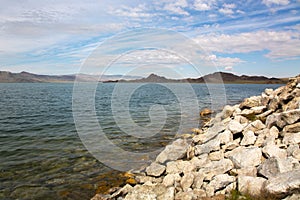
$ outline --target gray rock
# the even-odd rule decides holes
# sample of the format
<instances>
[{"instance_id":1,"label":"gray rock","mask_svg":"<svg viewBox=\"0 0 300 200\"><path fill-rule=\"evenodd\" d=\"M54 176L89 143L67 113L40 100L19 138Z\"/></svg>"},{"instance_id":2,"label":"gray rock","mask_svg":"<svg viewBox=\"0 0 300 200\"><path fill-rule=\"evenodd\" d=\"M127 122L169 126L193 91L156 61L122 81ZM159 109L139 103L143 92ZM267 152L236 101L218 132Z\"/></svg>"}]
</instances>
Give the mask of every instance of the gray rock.
<instances>
[{"instance_id":1,"label":"gray rock","mask_svg":"<svg viewBox=\"0 0 300 200\"><path fill-rule=\"evenodd\" d=\"M202 144L207 142L213 139L214 138L220 133L225 130L225 127L223 123L222 122L218 122L208 129L207 130L204 134L194 136L193 138L193 142L197 144L197 143Z\"/></svg>"},{"instance_id":2,"label":"gray rock","mask_svg":"<svg viewBox=\"0 0 300 200\"><path fill-rule=\"evenodd\" d=\"M227 174L220 174L213 177L213 178L209 184L210 186L214 188L214 191L220 190L220 189L224 188L235 181L235 177L231 176L230 176Z\"/></svg>"},{"instance_id":3,"label":"gray rock","mask_svg":"<svg viewBox=\"0 0 300 200\"><path fill-rule=\"evenodd\" d=\"M196 156L199 155L207 153L210 153L212 151L216 151L220 149L220 141L218 139L214 139L212 140L211 140L204 144L198 145L195 146L195 154Z\"/></svg>"},{"instance_id":4,"label":"gray rock","mask_svg":"<svg viewBox=\"0 0 300 200\"><path fill-rule=\"evenodd\" d=\"M164 163L168 161L171 161L180 159L186 156L187 148L188 150L189 145L187 141L183 139L177 139L171 144L166 146L166 148L157 156L156 161L160 163Z\"/></svg>"},{"instance_id":5,"label":"gray rock","mask_svg":"<svg viewBox=\"0 0 300 200\"><path fill-rule=\"evenodd\" d=\"M265 160L258 168L258 174L263 176L269 179L270 178L276 176L277 174L286 172L294 170L293 169L293 164L291 159L284 158L286 159L272 157L272 158Z\"/></svg>"},{"instance_id":6,"label":"gray rock","mask_svg":"<svg viewBox=\"0 0 300 200\"><path fill-rule=\"evenodd\" d=\"M266 180L266 179L259 177L243 176L239 176L238 179L238 190L243 194L250 194L254 196L260 196L262 192L263 186Z\"/></svg>"},{"instance_id":7,"label":"gray rock","mask_svg":"<svg viewBox=\"0 0 300 200\"><path fill-rule=\"evenodd\" d=\"M254 166L258 166L261 162L262 154L261 149L257 147L239 147L235 149L226 153L225 152L225 157L229 158L234 164L234 166L238 168L242 168Z\"/></svg>"},{"instance_id":8,"label":"gray rock","mask_svg":"<svg viewBox=\"0 0 300 200\"><path fill-rule=\"evenodd\" d=\"M187 173L186 175L185 173L180 182L180 183L183 190L183 191L187 191L190 187L191 188L192 185L194 181L194 174L192 173Z\"/></svg>"},{"instance_id":9,"label":"gray rock","mask_svg":"<svg viewBox=\"0 0 300 200\"><path fill-rule=\"evenodd\" d=\"M287 157L287 153L286 150L282 149L281 149L276 145L265 145L267 146L263 147L262 151L267 158L275 157L280 158L285 158Z\"/></svg>"},{"instance_id":10,"label":"gray rock","mask_svg":"<svg viewBox=\"0 0 300 200\"><path fill-rule=\"evenodd\" d=\"M163 165L159 164L155 162L154 161L151 165L146 168L146 173L149 177L150 176L158 177L163 174L166 169L167 168Z\"/></svg>"},{"instance_id":11,"label":"gray rock","mask_svg":"<svg viewBox=\"0 0 300 200\"><path fill-rule=\"evenodd\" d=\"M284 137L282 142L285 144L299 144L300 142L300 132L296 133L286 133L285 132Z\"/></svg>"},{"instance_id":12,"label":"gray rock","mask_svg":"<svg viewBox=\"0 0 300 200\"><path fill-rule=\"evenodd\" d=\"M300 193L300 170L296 170L292 171L279 174L276 176L269 179L266 183L264 188L266 192L270 194L279 198L282 198L288 195L290 195L294 193Z\"/></svg>"},{"instance_id":13,"label":"gray rock","mask_svg":"<svg viewBox=\"0 0 300 200\"><path fill-rule=\"evenodd\" d=\"M241 109L248 108L256 107L261 105L261 97L259 96L255 96L248 98L244 99L244 100L240 105L240 107Z\"/></svg>"},{"instance_id":14,"label":"gray rock","mask_svg":"<svg viewBox=\"0 0 300 200\"><path fill-rule=\"evenodd\" d=\"M254 144L256 140L256 137L253 131L247 131L243 133L243 137L244 136L241 142L241 145L244 146Z\"/></svg>"},{"instance_id":15,"label":"gray rock","mask_svg":"<svg viewBox=\"0 0 300 200\"><path fill-rule=\"evenodd\" d=\"M233 120L229 122L228 126L228 130L229 130L234 134L238 133L243 131L244 126L237 121Z\"/></svg>"}]
</instances>

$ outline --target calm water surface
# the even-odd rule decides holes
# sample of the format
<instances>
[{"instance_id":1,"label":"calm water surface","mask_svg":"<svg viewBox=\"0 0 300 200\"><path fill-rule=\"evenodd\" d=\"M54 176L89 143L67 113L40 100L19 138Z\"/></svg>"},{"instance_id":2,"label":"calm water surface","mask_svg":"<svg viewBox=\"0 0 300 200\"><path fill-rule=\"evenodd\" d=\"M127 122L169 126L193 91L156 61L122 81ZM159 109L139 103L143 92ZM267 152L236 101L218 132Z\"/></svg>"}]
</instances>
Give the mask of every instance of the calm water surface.
<instances>
[{"instance_id":1,"label":"calm water surface","mask_svg":"<svg viewBox=\"0 0 300 200\"><path fill-rule=\"evenodd\" d=\"M117 185L124 182L124 178L120 177L120 172L116 171L105 166L95 159L84 147L76 131L72 111L72 98L73 84L35 83L17 83L5 84L1 83L0 88L0 199L89 199L98 191L103 190L107 187ZM111 108L111 97L115 84L101 84L97 89L95 100L95 105L99 123L109 139L119 146L130 151L146 151L167 145L178 131L178 126L181 116L180 103L174 94L167 88L157 84L148 84L140 88L133 93L130 100L129 108L132 119L142 127L150 122L148 111L151 106L155 104L163 105L167 113L167 122L160 133L150 139L138 141L124 133L115 123ZM276 88L281 85L240 85L230 84L226 86L227 104L234 104L240 102L243 98L260 94L266 88ZM210 97L206 85L202 84L193 84L192 86L197 96L199 103L199 109L210 106ZM190 121L198 123L199 118L194 118ZM186 126L180 133L189 131Z\"/></svg>"}]
</instances>

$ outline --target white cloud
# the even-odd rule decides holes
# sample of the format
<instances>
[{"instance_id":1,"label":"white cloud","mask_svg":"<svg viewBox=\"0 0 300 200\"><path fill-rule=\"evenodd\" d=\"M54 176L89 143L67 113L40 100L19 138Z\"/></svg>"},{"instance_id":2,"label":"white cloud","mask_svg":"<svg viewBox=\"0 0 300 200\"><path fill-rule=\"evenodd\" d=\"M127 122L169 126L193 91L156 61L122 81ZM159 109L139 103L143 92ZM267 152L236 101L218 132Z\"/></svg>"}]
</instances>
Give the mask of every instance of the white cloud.
<instances>
[{"instance_id":1,"label":"white cloud","mask_svg":"<svg viewBox=\"0 0 300 200\"><path fill-rule=\"evenodd\" d=\"M186 11L183 9L186 8L188 6L188 2L187 4L186 0L177 0L172 2L171 2L164 5L163 9L170 12L175 14L189 16L190 14Z\"/></svg>"},{"instance_id":2,"label":"white cloud","mask_svg":"<svg viewBox=\"0 0 300 200\"><path fill-rule=\"evenodd\" d=\"M226 66L224 69L227 71L232 71L233 69L233 67L231 66Z\"/></svg>"},{"instance_id":3,"label":"white cloud","mask_svg":"<svg viewBox=\"0 0 300 200\"><path fill-rule=\"evenodd\" d=\"M273 5L273 4L278 5L288 5L289 4L289 0L264 0L261 2L269 7Z\"/></svg>"},{"instance_id":4,"label":"white cloud","mask_svg":"<svg viewBox=\"0 0 300 200\"><path fill-rule=\"evenodd\" d=\"M288 31L282 31L278 32L272 31L258 31L256 32L250 32L231 35L226 34L216 35L203 35L199 36L195 39L204 49L215 52L226 53L247 53L257 51L267 50L269 51L265 56L272 59L288 59L300 56L300 33L296 32Z\"/></svg>"},{"instance_id":5,"label":"white cloud","mask_svg":"<svg viewBox=\"0 0 300 200\"><path fill-rule=\"evenodd\" d=\"M234 14L234 10L232 10L236 8L236 5L234 4L223 4L223 7L219 9L219 12L225 15L230 15Z\"/></svg>"},{"instance_id":6,"label":"white cloud","mask_svg":"<svg viewBox=\"0 0 300 200\"><path fill-rule=\"evenodd\" d=\"M147 12L147 9L145 5L143 4L141 4L135 7L121 6L123 7L115 10L113 10L109 11L110 14L124 17L141 18L145 18L154 16L154 14L151 14Z\"/></svg>"},{"instance_id":7,"label":"white cloud","mask_svg":"<svg viewBox=\"0 0 300 200\"><path fill-rule=\"evenodd\" d=\"M228 67L226 68L231 67L232 69L234 65L235 66L241 63L246 62L240 59L241 58L224 57L219 57L213 54L210 55L205 57L202 59L208 62L212 62L216 67Z\"/></svg>"},{"instance_id":8,"label":"white cloud","mask_svg":"<svg viewBox=\"0 0 300 200\"><path fill-rule=\"evenodd\" d=\"M195 0L194 5L194 9L197 10L201 11L205 11L213 9L214 4L216 3L215 0Z\"/></svg>"}]
</instances>

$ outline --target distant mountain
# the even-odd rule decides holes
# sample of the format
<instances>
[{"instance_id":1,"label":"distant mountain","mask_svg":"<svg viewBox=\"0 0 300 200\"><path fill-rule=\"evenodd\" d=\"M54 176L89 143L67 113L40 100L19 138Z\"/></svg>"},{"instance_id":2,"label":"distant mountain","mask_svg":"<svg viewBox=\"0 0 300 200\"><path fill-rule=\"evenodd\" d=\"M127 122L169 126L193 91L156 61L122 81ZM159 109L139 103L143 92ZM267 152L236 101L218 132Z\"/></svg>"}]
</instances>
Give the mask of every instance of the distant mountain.
<instances>
[{"instance_id":1,"label":"distant mountain","mask_svg":"<svg viewBox=\"0 0 300 200\"><path fill-rule=\"evenodd\" d=\"M120 80L120 82L142 82L140 83L149 82L157 82L162 83L160 82L169 83L180 83L184 82L195 83L236 83L241 84L245 83L252 84L258 83L273 84L283 84L287 82L287 80L285 79L273 78L269 78L262 76L248 76L244 75L240 76L230 73L222 72L214 72L216 73L206 75L202 77L194 79L190 78L186 79L168 79L162 76L159 76L155 74L150 74L148 77L140 79L132 80Z\"/></svg>"},{"instance_id":2,"label":"distant mountain","mask_svg":"<svg viewBox=\"0 0 300 200\"><path fill-rule=\"evenodd\" d=\"M77 81L84 82L91 82L98 81L99 77L99 75L89 75L85 74L71 75L40 75L27 72L15 73L4 71L0 71L0 83L21 83L50 82L74 82L77 75ZM117 80L121 79L130 80L142 78L138 76L133 76L111 75L102 75L100 81Z\"/></svg>"}]
</instances>

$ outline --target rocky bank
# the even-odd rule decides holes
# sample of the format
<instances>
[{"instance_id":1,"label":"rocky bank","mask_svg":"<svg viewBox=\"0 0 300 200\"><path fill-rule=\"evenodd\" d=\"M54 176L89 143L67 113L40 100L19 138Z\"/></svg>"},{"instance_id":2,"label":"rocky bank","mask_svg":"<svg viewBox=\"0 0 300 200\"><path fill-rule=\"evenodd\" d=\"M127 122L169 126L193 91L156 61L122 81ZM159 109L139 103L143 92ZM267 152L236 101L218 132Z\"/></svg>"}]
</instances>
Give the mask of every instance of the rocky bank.
<instances>
[{"instance_id":1,"label":"rocky bank","mask_svg":"<svg viewBox=\"0 0 300 200\"><path fill-rule=\"evenodd\" d=\"M144 174L134 176L138 184L132 185L128 184L115 191L111 190L109 195L96 195L93 200L107 199L142 200L175 200L214 199L225 199L233 190L261 199L284 199L289 200L300 199L300 151L299 147L300 141L300 75L289 80L288 84L275 90L267 89L259 96L254 96L246 99L238 105L232 106L228 105L201 129L194 129L195 134L189 142L185 139L177 139L160 153L152 164L146 168Z\"/></svg>"}]
</instances>

